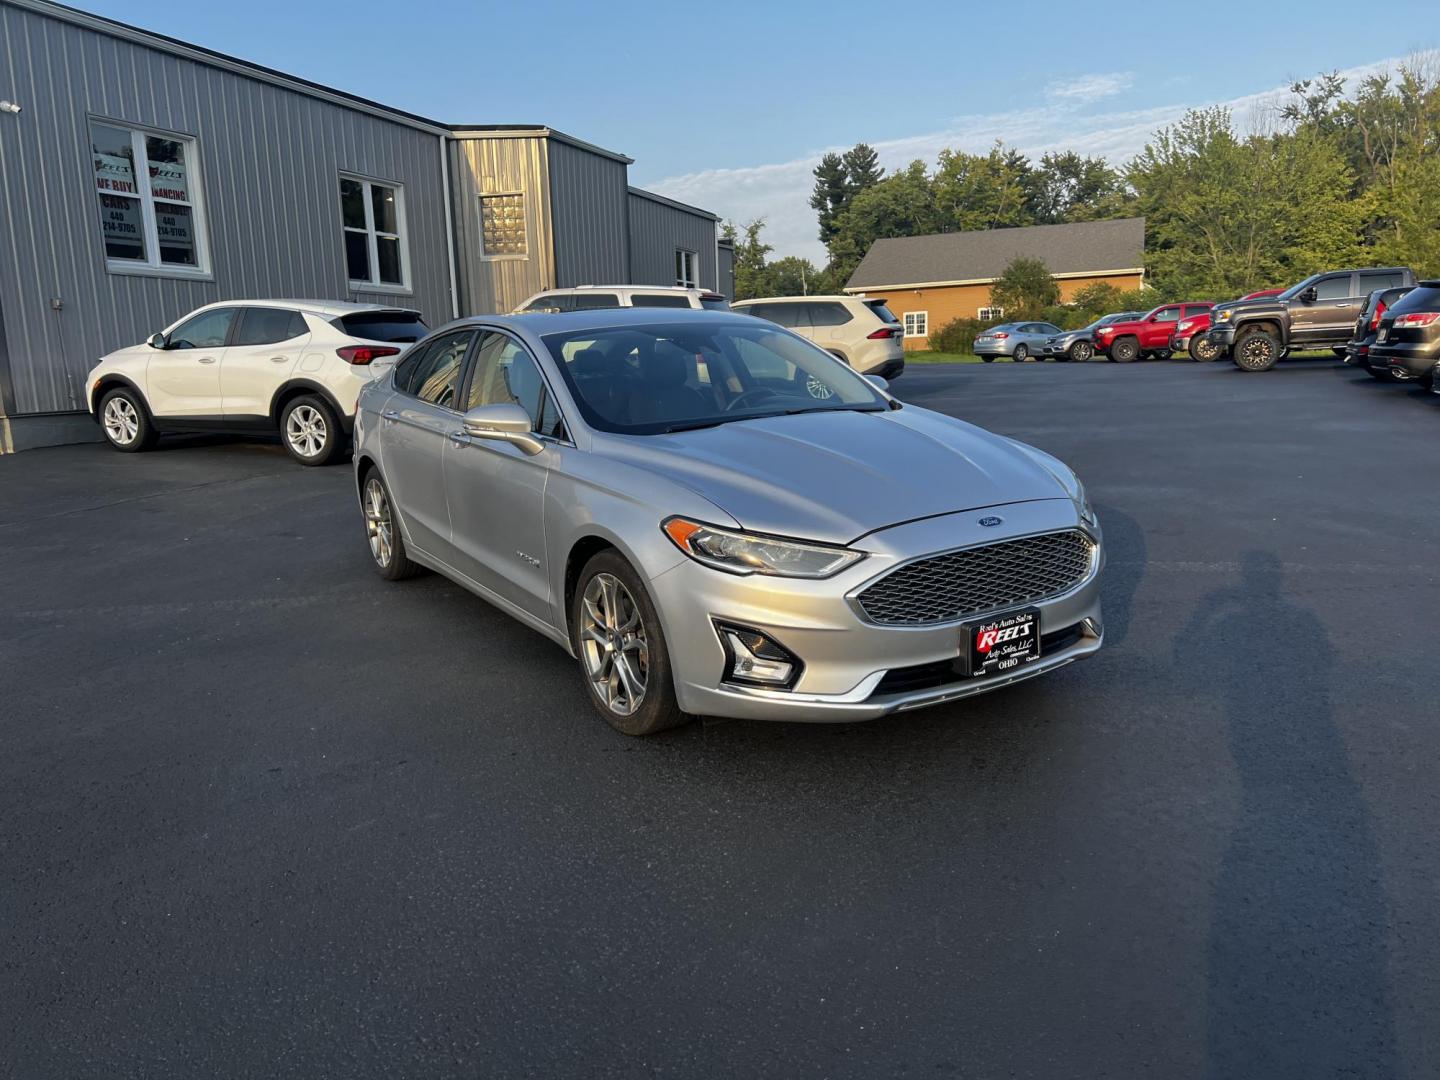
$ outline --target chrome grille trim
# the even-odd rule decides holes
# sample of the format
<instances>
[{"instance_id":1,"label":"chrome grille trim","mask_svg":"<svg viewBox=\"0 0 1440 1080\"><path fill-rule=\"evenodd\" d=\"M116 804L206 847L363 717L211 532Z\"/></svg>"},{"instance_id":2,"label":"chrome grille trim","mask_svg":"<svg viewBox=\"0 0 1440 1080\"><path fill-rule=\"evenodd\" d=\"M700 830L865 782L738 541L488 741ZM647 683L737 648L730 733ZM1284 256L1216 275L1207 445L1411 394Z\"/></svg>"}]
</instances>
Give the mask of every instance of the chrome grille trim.
<instances>
[{"instance_id":1,"label":"chrome grille trim","mask_svg":"<svg viewBox=\"0 0 1440 1080\"><path fill-rule=\"evenodd\" d=\"M1095 575L1099 543L1082 529L1074 528L1021 536L918 557L896 567L851 593L852 604L867 622L880 626L918 627L957 622L1005 609L1055 599L1074 591Z\"/></svg>"}]
</instances>

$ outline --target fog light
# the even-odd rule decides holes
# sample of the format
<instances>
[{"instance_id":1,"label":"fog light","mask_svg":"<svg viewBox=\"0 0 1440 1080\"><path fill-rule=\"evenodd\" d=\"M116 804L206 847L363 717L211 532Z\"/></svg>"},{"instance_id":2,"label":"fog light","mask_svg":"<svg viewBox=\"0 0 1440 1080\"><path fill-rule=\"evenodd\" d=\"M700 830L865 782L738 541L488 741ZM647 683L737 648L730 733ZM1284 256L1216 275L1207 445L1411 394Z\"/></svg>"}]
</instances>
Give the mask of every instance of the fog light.
<instances>
[{"instance_id":1,"label":"fog light","mask_svg":"<svg viewBox=\"0 0 1440 1080\"><path fill-rule=\"evenodd\" d=\"M725 649L726 657L725 682L768 687L778 689L787 689L794 685L803 666L795 655L761 632L748 628L717 623L716 627Z\"/></svg>"}]
</instances>

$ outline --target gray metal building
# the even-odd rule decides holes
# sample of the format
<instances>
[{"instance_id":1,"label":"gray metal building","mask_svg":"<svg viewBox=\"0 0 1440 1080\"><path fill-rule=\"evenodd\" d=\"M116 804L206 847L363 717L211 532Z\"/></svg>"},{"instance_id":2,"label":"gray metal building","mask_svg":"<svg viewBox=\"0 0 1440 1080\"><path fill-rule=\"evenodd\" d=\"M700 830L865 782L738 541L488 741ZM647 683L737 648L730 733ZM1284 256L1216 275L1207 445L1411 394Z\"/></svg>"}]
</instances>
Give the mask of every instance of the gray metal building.
<instances>
[{"instance_id":1,"label":"gray metal building","mask_svg":"<svg viewBox=\"0 0 1440 1080\"><path fill-rule=\"evenodd\" d=\"M715 215L627 186L629 158L542 126L450 126L202 48L43 0L0 0L0 99L18 106L0 117L0 451L96 436L82 416L84 376L101 354L142 339L199 305L223 299L298 296L380 302L419 309L433 326L458 315L509 310L540 289L586 283L696 284L715 289L724 279Z\"/></svg>"}]
</instances>

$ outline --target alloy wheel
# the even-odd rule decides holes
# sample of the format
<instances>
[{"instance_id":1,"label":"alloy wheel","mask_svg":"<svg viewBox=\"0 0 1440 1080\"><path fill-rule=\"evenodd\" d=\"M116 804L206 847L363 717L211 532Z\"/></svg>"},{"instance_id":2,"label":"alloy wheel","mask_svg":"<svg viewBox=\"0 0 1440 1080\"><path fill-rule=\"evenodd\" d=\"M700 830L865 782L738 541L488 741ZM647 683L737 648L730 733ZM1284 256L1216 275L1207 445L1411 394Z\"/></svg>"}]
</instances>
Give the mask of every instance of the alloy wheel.
<instances>
[{"instance_id":1,"label":"alloy wheel","mask_svg":"<svg viewBox=\"0 0 1440 1080\"><path fill-rule=\"evenodd\" d=\"M319 410L310 405L299 405L290 412L286 422L286 438L291 448L298 454L304 457L314 457L324 450L328 436L328 426L325 418Z\"/></svg>"},{"instance_id":2,"label":"alloy wheel","mask_svg":"<svg viewBox=\"0 0 1440 1080\"><path fill-rule=\"evenodd\" d=\"M382 569L388 568L393 556L393 523L385 489L378 479L372 476L366 483L364 510L368 539L372 556Z\"/></svg>"},{"instance_id":3,"label":"alloy wheel","mask_svg":"<svg viewBox=\"0 0 1440 1080\"><path fill-rule=\"evenodd\" d=\"M1073 347L1073 357L1076 362L1087 362L1093 354L1093 347L1087 342L1078 342Z\"/></svg>"},{"instance_id":4,"label":"alloy wheel","mask_svg":"<svg viewBox=\"0 0 1440 1080\"><path fill-rule=\"evenodd\" d=\"M103 413L103 425L108 437L117 445L127 446L136 439L139 429L139 416L133 404L126 397L112 397L106 404Z\"/></svg>"},{"instance_id":5,"label":"alloy wheel","mask_svg":"<svg viewBox=\"0 0 1440 1080\"><path fill-rule=\"evenodd\" d=\"M1273 346L1269 339L1263 335L1257 334L1245 339L1240 348L1240 355L1244 366L1256 367L1267 366L1271 363L1273 355Z\"/></svg>"},{"instance_id":6,"label":"alloy wheel","mask_svg":"<svg viewBox=\"0 0 1440 1080\"><path fill-rule=\"evenodd\" d=\"M635 600L620 579L608 573L598 573L589 581L583 595L580 634L580 645L587 675L598 698L617 716L630 716L644 702L650 659L645 627Z\"/></svg>"},{"instance_id":7,"label":"alloy wheel","mask_svg":"<svg viewBox=\"0 0 1440 1080\"><path fill-rule=\"evenodd\" d=\"M821 400L829 399L834 396L834 390L829 386L812 375L807 375L805 385L807 393L813 398Z\"/></svg>"}]
</instances>

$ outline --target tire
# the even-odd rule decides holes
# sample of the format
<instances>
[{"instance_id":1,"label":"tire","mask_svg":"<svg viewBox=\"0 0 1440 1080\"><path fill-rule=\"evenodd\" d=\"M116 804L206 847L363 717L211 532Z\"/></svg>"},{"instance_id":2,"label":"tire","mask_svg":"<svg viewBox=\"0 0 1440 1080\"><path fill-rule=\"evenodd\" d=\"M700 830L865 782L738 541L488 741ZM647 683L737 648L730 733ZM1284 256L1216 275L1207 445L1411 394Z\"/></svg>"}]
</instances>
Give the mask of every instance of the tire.
<instances>
[{"instance_id":1,"label":"tire","mask_svg":"<svg viewBox=\"0 0 1440 1080\"><path fill-rule=\"evenodd\" d=\"M1191 338L1188 347L1189 356L1194 362L1207 363L1217 360L1223 351L1219 345L1208 342L1203 335L1197 334Z\"/></svg>"},{"instance_id":2,"label":"tire","mask_svg":"<svg viewBox=\"0 0 1440 1080\"><path fill-rule=\"evenodd\" d=\"M981 358L982 362L987 364L993 362L995 358L992 356L982 356Z\"/></svg>"},{"instance_id":3,"label":"tire","mask_svg":"<svg viewBox=\"0 0 1440 1080\"><path fill-rule=\"evenodd\" d=\"M1113 342L1110 351L1111 359L1117 363L1131 363L1141 355L1137 338L1127 336L1120 338Z\"/></svg>"},{"instance_id":4,"label":"tire","mask_svg":"<svg viewBox=\"0 0 1440 1080\"><path fill-rule=\"evenodd\" d=\"M1365 370L1376 380L1389 383L1394 383L1400 381L1387 369L1376 369L1367 366Z\"/></svg>"},{"instance_id":5,"label":"tire","mask_svg":"<svg viewBox=\"0 0 1440 1080\"><path fill-rule=\"evenodd\" d=\"M370 468L361 480L361 503L370 551L378 573L387 580L398 581L416 576L424 569L407 558L402 532L395 519L393 506L388 489L376 468Z\"/></svg>"},{"instance_id":6,"label":"tire","mask_svg":"<svg viewBox=\"0 0 1440 1080\"><path fill-rule=\"evenodd\" d=\"M1027 346L1023 343L1016 346L1012 355L1012 360L1017 363L1023 363L1027 361L1029 357L1029 351Z\"/></svg>"},{"instance_id":7,"label":"tire","mask_svg":"<svg viewBox=\"0 0 1440 1080\"><path fill-rule=\"evenodd\" d=\"M1347 355L1347 349L1344 347L1332 347L1331 351L1338 357L1344 359Z\"/></svg>"},{"instance_id":8,"label":"tire","mask_svg":"<svg viewBox=\"0 0 1440 1080\"><path fill-rule=\"evenodd\" d=\"M1432 369L1419 376L1417 381L1419 386L1427 392L1433 391L1437 373L1435 368Z\"/></svg>"},{"instance_id":9,"label":"tire","mask_svg":"<svg viewBox=\"0 0 1440 1080\"><path fill-rule=\"evenodd\" d=\"M345 438L332 406L318 395L302 395L287 402L279 417L279 428L283 444L294 459L307 466L324 466L335 459Z\"/></svg>"},{"instance_id":10,"label":"tire","mask_svg":"<svg viewBox=\"0 0 1440 1080\"><path fill-rule=\"evenodd\" d=\"M1267 371L1274 367L1281 355L1281 344L1273 333L1259 328L1243 332L1236 342L1233 352L1233 363L1242 370L1253 372Z\"/></svg>"},{"instance_id":11,"label":"tire","mask_svg":"<svg viewBox=\"0 0 1440 1080\"><path fill-rule=\"evenodd\" d=\"M610 548L591 557L578 578L571 606L571 636L588 697L599 713L615 730L630 736L646 736L686 723L690 718L678 708L667 649L659 619L647 590L634 569L618 552ZM638 678L639 696L633 692Z\"/></svg>"},{"instance_id":12,"label":"tire","mask_svg":"<svg viewBox=\"0 0 1440 1080\"><path fill-rule=\"evenodd\" d=\"M1155 360L1168 361L1172 359L1174 355L1173 351L1168 349L1155 351L1152 356Z\"/></svg>"},{"instance_id":13,"label":"tire","mask_svg":"<svg viewBox=\"0 0 1440 1080\"><path fill-rule=\"evenodd\" d=\"M1077 341L1069 349L1066 355L1069 362L1080 363L1088 362L1094 356L1094 347L1090 342Z\"/></svg>"},{"instance_id":14,"label":"tire","mask_svg":"<svg viewBox=\"0 0 1440 1080\"><path fill-rule=\"evenodd\" d=\"M98 410L102 433L111 447L122 452L139 452L152 448L159 437L140 394L126 386L108 391L101 400Z\"/></svg>"}]
</instances>

